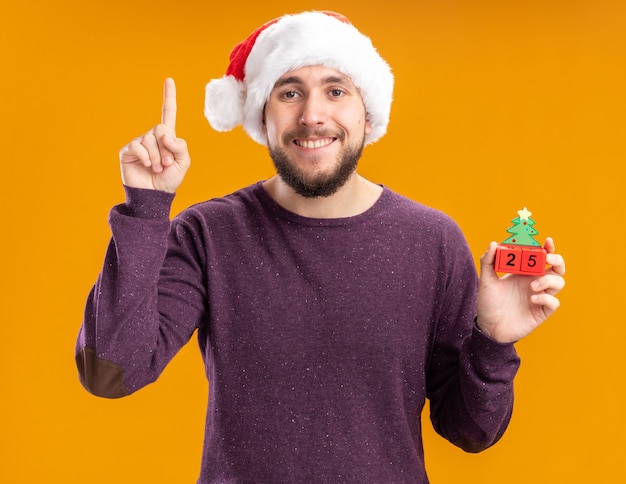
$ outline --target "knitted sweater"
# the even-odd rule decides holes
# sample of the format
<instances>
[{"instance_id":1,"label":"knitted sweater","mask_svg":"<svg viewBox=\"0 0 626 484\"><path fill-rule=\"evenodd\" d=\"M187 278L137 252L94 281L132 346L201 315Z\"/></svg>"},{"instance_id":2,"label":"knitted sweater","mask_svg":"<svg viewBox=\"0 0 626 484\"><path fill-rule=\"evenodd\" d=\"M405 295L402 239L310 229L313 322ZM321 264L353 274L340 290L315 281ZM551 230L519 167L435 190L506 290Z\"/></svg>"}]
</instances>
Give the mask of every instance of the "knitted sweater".
<instances>
[{"instance_id":1,"label":"knitted sweater","mask_svg":"<svg viewBox=\"0 0 626 484\"><path fill-rule=\"evenodd\" d=\"M110 224L113 233L102 272L90 294L76 348L76 359L82 384L94 394L111 398L125 396L156 380L169 361L196 331L210 387L200 482L294 483L298 482L427 483L421 435L421 414L426 398L430 399L431 419L436 430L454 444L475 453L498 441L509 422L513 400L513 378L520 363L513 346L495 343L474 326L477 275L471 254L458 226L444 214L407 199L385 188L378 202L363 214L340 219L315 219L298 216L275 204L259 183L227 196L192 206L170 222L169 212L172 196L162 192L127 188L127 202L111 209Z\"/></svg>"}]
</instances>

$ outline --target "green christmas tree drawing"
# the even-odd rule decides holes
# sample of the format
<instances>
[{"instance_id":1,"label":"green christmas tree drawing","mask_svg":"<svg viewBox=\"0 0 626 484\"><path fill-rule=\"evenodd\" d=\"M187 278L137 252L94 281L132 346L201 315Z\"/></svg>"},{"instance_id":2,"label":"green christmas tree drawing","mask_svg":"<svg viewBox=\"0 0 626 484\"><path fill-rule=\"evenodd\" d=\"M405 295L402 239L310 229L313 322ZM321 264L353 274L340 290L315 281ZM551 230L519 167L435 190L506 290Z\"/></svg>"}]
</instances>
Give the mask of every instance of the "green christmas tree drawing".
<instances>
[{"instance_id":1,"label":"green christmas tree drawing","mask_svg":"<svg viewBox=\"0 0 626 484\"><path fill-rule=\"evenodd\" d=\"M531 217L532 213L525 208L517 212L519 216L511 221L515 224L506 231L512 235L501 243L505 244L532 246L540 246L540 243L535 240L533 236L538 234L537 230L532 227L536 222Z\"/></svg>"}]
</instances>

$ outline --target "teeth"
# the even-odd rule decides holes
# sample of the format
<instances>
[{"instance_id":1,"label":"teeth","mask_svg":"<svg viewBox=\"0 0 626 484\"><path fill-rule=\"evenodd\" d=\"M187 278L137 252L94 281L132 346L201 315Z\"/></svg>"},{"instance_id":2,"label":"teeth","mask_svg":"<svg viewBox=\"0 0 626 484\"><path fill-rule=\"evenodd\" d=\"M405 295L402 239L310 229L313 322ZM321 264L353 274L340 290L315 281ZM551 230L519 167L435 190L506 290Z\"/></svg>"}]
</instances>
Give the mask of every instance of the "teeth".
<instances>
[{"instance_id":1,"label":"teeth","mask_svg":"<svg viewBox=\"0 0 626 484\"><path fill-rule=\"evenodd\" d=\"M297 140L296 143L300 146L309 149L314 149L323 147L329 145L332 141L332 139L326 138L325 139L309 140Z\"/></svg>"}]
</instances>

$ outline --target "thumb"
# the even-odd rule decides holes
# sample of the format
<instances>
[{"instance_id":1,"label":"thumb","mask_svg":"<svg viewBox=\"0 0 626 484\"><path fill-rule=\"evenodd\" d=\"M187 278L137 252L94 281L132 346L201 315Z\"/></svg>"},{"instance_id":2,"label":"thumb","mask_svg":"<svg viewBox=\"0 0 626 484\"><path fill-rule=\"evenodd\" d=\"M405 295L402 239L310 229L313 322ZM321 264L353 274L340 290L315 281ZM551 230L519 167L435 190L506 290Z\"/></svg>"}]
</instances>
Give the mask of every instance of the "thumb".
<instances>
[{"instance_id":1,"label":"thumb","mask_svg":"<svg viewBox=\"0 0 626 484\"><path fill-rule=\"evenodd\" d=\"M487 283L494 281L498 279L498 275L495 271L495 261L497 245L498 245L496 241L492 241L485 252L482 256L480 260L481 273L480 276L481 281Z\"/></svg>"},{"instance_id":2,"label":"thumb","mask_svg":"<svg viewBox=\"0 0 626 484\"><path fill-rule=\"evenodd\" d=\"M186 141L184 139L175 137L173 134L169 133L163 136L162 139L163 146L171 153L175 161L179 163L187 164L189 157L187 145Z\"/></svg>"}]
</instances>

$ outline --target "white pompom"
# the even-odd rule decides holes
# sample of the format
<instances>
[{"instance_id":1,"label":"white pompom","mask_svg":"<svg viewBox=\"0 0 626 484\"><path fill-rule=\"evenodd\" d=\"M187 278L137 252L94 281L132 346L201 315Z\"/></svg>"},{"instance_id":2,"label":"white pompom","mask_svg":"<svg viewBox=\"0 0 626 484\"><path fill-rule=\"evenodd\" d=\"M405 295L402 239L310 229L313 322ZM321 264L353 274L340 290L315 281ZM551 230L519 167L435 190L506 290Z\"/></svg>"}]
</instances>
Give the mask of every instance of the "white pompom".
<instances>
[{"instance_id":1,"label":"white pompom","mask_svg":"<svg viewBox=\"0 0 626 484\"><path fill-rule=\"evenodd\" d=\"M226 76L211 81L206 85L205 92L205 104L204 113L210 124L216 131L229 131L243 123L243 108L245 100L245 92L243 84L235 79L233 76Z\"/></svg>"}]
</instances>

